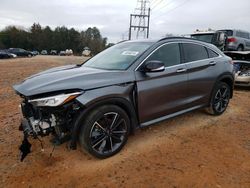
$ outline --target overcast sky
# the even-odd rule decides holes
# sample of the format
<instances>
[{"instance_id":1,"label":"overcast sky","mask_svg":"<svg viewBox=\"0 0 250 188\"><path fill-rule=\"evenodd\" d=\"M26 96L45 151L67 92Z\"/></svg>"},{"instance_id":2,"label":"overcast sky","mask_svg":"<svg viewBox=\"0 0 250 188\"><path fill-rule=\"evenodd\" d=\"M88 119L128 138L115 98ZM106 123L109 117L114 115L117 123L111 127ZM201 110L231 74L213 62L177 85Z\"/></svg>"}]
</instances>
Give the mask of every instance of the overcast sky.
<instances>
[{"instance_id":1,"label":"overcast sky","mask_svg":"<svg viewBox=\"0 0 250 188\"><path fill-rule=\"evenodd\" d=\"M134 12L134 8L137 6L136 0L49 0L0 0L0 30L9 25L14 25L21 26L28 28L35 22L44 26L48 25L53 28L57 26L62 26L73 27L78 30L84 30L88 27L96 26L100 29L101 33L104 37L108 37L109 42L117 42L122 39L122 35L127 36L129 24L129 14ZM150 23L150 38L158 38L163 36L168 33L179 34L186 34L191 33L197 29L208 29L206 28L219 29L232 28L250 31L250 0L167 0L151 0L151 5L152 11Z\"/></svg>"}]
</instances>

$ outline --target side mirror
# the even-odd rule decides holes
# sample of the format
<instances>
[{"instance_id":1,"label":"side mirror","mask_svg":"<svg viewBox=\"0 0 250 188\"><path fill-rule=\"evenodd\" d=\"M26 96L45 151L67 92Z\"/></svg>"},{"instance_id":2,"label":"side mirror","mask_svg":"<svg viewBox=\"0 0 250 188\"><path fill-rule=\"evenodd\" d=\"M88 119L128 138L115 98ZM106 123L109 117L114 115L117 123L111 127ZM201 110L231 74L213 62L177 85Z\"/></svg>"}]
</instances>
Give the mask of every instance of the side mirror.
<instances>
[{"instance_id":1,"label":"side mirror","mask_svg":"<svg viewBox=\"0 0 250 188\"><path fill-rule=\"evenodd\" d=\"M165 66L164 63L163 63L160 61L149 61L145 63L144 70L146 72L161 72L165 70Z\"/></svg>"}]
</instances>

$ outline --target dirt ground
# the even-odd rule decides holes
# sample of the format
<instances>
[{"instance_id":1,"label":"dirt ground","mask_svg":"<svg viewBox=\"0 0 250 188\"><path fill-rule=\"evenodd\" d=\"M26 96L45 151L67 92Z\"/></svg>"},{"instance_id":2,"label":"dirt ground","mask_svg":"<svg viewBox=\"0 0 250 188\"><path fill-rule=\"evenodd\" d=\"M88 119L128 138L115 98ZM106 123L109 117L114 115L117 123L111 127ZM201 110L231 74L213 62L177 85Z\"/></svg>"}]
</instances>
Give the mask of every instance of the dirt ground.
<instances>
[{"instance_id":1,"label":"dirt ground","mask_svg":"<svg viewBox=\"0 0 250 188\"><path fill-rule=\"evenodd\" d=\"M211 116L200 110L189 113L150 127L139 130L129 137L128 143L120 153L108 159L100 160L89 155L79 148L75 151L68 150L65 144L56 147L51 158L52 146L49 141L49 137L43 139L45 146L45 150L41 151L40 143L36 140L32 140L32 152L23 162L19 162L19 154L18 147L22 139L22 133L18 131L20 113L18 107L20 100L13 90L11 86L32 74L51 67L81 62L85 59L81 57L60 57L39 56L32 58L24 58L9 60L0 60L0 99L1 103L0 112L0 187L193 187L211 187L216 188L227 187L250 187L250 90L236 89L234 95L226 112L218 117Z\"/></svg>"}]
</instances>

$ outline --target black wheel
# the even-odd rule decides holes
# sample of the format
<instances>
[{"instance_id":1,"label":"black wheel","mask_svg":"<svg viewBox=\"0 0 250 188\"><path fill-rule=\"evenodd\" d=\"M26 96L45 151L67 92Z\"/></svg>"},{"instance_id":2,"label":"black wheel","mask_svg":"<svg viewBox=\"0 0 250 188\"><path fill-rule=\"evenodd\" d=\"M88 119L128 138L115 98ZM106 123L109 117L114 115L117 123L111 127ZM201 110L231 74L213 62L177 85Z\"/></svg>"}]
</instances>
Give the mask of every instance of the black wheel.
<instances>
[{"instance_id":1,"label":"black wheel","mask_svg":"<svg viewBox=\"0 0 250 188\"><path fill-rule=\"evenodd\" d=\"M212 94L211 98L210 105L207 109L208 112L213 115L221 115L226 109L229 103L230 98L231 94L231 90L227 83L221 82L219 82L215 87Z\"/></svg>"},{"instance_id":2,"label":"black wheel","mask_svg":"<svg viewBox=\"0 0 250 188\"><path fill-rule=\"evenodd\" d=\"M130 122L128 116L124 110L117 106L113 105L105 105L94 110L86 117L80 117L80 121L77 123L83 123L80 132L79 139L81 146L85 149L91 154L99 158L106 158L112 156L120 151L127 141L129 133L130 127Z\"/></svg>"},{"instance_id":3,"label":"black wheel","mask_svg":"<svg viewBox=\"0 0 250 188\"><path fill-rule=\"evenodd\" d=\"M237 51L244 51L244 49L242 45L239 45L237 49Z\"/></svg>"}]
</instances>

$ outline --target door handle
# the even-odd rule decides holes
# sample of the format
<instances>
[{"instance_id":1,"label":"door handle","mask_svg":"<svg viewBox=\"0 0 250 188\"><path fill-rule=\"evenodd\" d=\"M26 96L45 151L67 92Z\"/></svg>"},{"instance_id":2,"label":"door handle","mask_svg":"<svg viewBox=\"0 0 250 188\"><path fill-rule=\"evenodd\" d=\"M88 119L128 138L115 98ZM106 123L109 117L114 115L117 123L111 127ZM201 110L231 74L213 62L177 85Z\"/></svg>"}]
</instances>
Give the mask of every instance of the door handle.
<instances>
[{"instance_id":1,"label":"door handle","mask_svg":"<svg viewBox=\"0 0 250 188\"><path fill-rule=\"evenodd\" d=\"M179 68L181 69L177 69L176 72L179 73L186 72L188 70L184 68Z\"/></svg>"},{"instance_id":2,"label":"door handle","mask_svg":"<svg viewBox=\"0 0 250 188\"><path fill-rule=\"evenodd\" d=\"M216 64L216 62L214 61L212 61L208 64L211 66L217 65Z\"/></svg>"}]
</instances>

